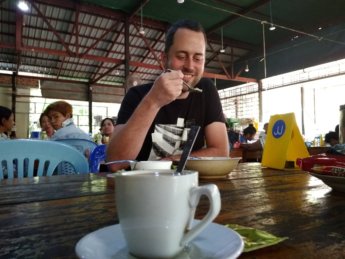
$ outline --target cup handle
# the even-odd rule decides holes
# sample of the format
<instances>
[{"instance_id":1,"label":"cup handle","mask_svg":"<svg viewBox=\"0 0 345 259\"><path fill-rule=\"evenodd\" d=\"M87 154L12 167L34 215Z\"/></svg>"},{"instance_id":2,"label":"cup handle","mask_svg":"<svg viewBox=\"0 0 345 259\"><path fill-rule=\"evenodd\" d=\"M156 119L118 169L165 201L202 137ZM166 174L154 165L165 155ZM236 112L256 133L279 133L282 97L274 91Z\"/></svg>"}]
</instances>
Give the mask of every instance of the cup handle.
<instances>
[{"instance_id":1,"label":"cup handle","mask_svg":"<svg viewBox=\"0 0 345 259\"><path fill-rule=\"evenodd\" d=\"M181 246L184 246L197 236L203 230L207 227L207 225L211 223L215 217L219 214L221 206L220 194L217 186L213 184L203 185L204 186L193 187L190 192L190 197L189 202L191 207L191 211L187 227L188 232L184 235L181 241ZM202 220L192 228L192 224L197 206L202 195L206 195L208 197L210 204L209 210Z\"/></svg>"}]
</instances>

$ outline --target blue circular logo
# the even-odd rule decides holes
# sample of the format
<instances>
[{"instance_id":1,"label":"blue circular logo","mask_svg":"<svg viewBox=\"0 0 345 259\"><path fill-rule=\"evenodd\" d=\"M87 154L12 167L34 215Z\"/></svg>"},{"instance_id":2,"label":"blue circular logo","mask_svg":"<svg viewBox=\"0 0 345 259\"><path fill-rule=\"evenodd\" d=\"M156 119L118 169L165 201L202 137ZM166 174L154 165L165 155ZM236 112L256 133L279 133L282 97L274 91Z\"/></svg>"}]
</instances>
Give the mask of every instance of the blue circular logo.
<instances>
[{"instance_id":1,"label":"blue circular logo","mask_svg":"<svg viewBox=\"0 0 345 259\"><path fill-rule=\"evenodd\" d=\"M273 126L272 130L272 134L275 138L279 138L283 136L285 132L286 126L284 121L282 120L278 120L278 122L277 120Z\"/></svg>"}]
</instances>

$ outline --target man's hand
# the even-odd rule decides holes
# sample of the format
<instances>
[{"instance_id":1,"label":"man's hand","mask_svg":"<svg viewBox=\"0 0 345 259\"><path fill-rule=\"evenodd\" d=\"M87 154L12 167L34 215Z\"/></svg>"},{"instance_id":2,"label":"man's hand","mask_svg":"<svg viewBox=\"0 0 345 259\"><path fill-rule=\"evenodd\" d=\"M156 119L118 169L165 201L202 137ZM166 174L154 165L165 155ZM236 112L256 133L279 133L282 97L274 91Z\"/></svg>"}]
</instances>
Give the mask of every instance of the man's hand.
<instances>
[{"instance_id":1,"label":"man's hand","mask_svg":"<svg viewBox=\"0 0 345 259\"><path fill-rule=\"evenodd\" d=\"M183 80L184 74L179 70L169 70L169 72L163 72L155 81L152 88L147 95L146 98L157 105L158 107L162 107L177 99L184 98L188 97L188 92L183 92Z\"/></svg>"}]
</instances>

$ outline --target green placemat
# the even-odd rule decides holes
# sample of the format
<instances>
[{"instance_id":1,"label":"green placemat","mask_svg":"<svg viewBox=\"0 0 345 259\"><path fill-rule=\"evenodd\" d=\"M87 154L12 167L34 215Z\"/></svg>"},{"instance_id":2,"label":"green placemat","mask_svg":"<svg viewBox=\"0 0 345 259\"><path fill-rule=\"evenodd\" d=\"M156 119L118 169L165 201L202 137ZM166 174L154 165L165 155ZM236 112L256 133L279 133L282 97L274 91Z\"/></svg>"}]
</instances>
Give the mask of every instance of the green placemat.
<instances>
[{"instance_id":1,"label":"green placemat","mask_svg":"<svg viewBox=\"0 0 345 259\"><path fill-rule=\"evenodd\" d=\"M258 249L277 244L289 238L287 237L278 237L271 234L265 231L259 230L254 228L246 227L240 225L234 224L227 224L226 226L230 228L240 234L243 239L244 243L244 248L243 252L249 252Z\"/></svg>"}]
</instances>

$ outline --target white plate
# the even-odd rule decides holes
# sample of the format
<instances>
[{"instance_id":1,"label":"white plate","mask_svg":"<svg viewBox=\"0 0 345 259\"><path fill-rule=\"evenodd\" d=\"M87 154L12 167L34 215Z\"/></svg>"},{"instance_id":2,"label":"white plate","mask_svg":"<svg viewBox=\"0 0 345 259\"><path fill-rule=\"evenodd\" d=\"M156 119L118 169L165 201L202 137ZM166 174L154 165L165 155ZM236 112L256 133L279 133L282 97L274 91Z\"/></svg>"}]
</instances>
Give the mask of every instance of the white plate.
<instances>
[{"instance_id":1,"label":"white plate","mask_svg":"<svg viewBox=\"0 0 345 259\"><path fill-rule=\"evenodd\" d=\"M201 259L205 258L214 259L237 258L243 251L244 244L238 233L222 225L211 223L199 236L192 241L189 249L181 254L177 259ZM106 259L110 258L123 259L134 259L135 257L129 254L121 229L119 224L99 229L83 237L77 244L75 248L77 256L84 259ZM196 219L195 222L199 222Z\"/></svg>"},{"instance_id":2,"label":"white plate","mask_svg":"<svg viewBox=\"0 0 345 259\"><path fill-rule=\"evenodd\" d=\"M315 173L310 172L310 174L318 178L323 181L323 182L334 190L341 192L345 192L345 177L334 176Z\"/></svg>"}]
</instances>

